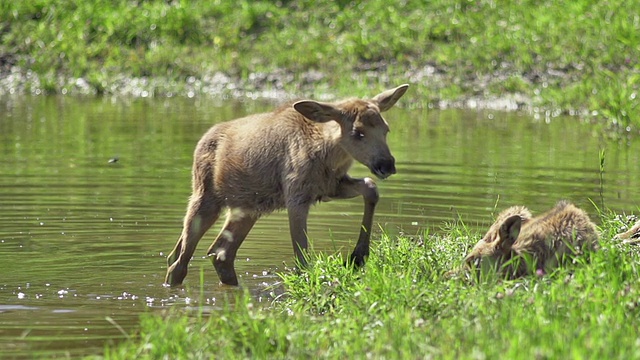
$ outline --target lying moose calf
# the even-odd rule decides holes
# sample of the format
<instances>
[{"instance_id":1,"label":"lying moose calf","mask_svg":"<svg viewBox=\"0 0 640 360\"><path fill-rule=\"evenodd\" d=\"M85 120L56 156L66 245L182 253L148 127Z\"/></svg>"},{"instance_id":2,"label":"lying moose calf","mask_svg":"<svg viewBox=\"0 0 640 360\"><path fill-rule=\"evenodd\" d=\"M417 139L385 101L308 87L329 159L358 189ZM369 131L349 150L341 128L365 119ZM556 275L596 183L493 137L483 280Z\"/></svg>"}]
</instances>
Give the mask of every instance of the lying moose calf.
<instances>
[{"instance_id":1,"label":"lying moose calf","mask_svg":"<svg viewBox=\"0 0 640 360\"><path fill-rule=\"evenodd\" d=\"M494 269L509 278L520 277L533 272L544 273L551 269L564 259L596 248L599 236L596 227L584 211L565 201L560 201L553 209L538 217L533 217L527 208L520 206L511 207L499 214L495 222L486 234L475 246L469 255L465 259L465 263L470 269L481 270Z\"/></svg>"},{"instance_id":2,"label":"lying moose calf","mask_svg":"<svg viewBox=\"0 0 640 360\"><path fill-rule=\"evenodd\" d=\"M230 285L238 285L234 264L237 251L250 230L261 215L285 208L288 212L290 232L297 261L304 266L307 246L307 218L311 205L318 201L352 198L361 195L364 199L364 213L358 241L349 261L361 267L369 253L370 232L375 208L379 197L376 185L371 178L358 179L352 178L346 174L355 159L366 166L378 177L384 179L395 173L395 161L386 142L389 126L380 113L390 109L406 92L408 85L402 85L367 100L351 99L332 104L308 100L300 101L270 113L259 114L215 125L206 132L195 148L192 175L192 192L181 234L174 249L168 257L168 270L164 281L172 286L181 284L186 276L189 262L200 239L218 218L223 208L228 208L226 223L208 251L221 282Z\"/></svg>"}]
</instances>

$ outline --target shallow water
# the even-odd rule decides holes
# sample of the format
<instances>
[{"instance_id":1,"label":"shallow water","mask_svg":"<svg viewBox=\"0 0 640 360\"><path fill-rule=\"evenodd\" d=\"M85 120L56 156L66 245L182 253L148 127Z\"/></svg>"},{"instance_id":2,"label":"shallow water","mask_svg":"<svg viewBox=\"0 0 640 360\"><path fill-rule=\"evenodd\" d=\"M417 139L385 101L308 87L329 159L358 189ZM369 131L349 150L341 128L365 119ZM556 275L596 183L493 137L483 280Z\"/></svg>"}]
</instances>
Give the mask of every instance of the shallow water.
<instances>
[{"instance_id":1,"label":"shallow water","mask_svg":"<svg viewBox=\"0 0 640 360\"><path fill-rule=\"evenodd\" d=\"M117 341L135 330L140 313L190 305L201 298L213 312L240 289L220 286L210 263L203 255L215 235L215 228L203 238L182 291L162 287L167 256L178 237L190 188L191 155L196 141L211 124L273 107L269 104L216 102L203 99L140 99L131 101L87 98L43 97L21 97L0 99L0 261L4 275L0 281L0 353L7 357L100 353L106 341ZM544 211L561 198L573 200L596 218L593 203L621 212L637 211L640 201L640 147L637 140L626 144L610 141L575 118L537 118L529 114L451 110L441 111L394 109L387 114L392 130L388 141L397 160L398 174L379 183L381 199L375 221L387 232L415 234L424 230L439 232L445 222L461 219L475 231L489 224L496 202L498 210L514 204L527 204L534 212ZM274 273L292 262L293 255L285 212L261 218L238 253L237 266L242 286L266 303L270 286L278 281ZM309 230L316 251L349 253L356 237L362 210L361 199L319 204L311 212ZM605 148L605 171L601 178L599 152ZM365 177L369 172L359 164L351 174ZM200 294L202 272L204 294Z\"/></svg>"}]
</instances>

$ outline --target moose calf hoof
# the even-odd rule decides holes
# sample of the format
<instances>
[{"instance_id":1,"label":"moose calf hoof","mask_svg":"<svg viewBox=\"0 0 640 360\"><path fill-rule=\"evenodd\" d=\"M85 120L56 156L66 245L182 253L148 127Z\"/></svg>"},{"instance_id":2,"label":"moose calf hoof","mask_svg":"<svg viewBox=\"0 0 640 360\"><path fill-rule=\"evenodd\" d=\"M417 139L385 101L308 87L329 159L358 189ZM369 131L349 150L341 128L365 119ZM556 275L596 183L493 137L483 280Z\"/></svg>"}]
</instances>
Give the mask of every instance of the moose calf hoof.
<instances>
[{"instance_id":1,"label":"moose calf hoof","mask_svg":"<svg viewBox=\"0 0 640 360\"><path fill-rule=\"evenodd\" d=\"M220 262L214 261L214 267L222 284L229 285L238 286L238 281L236 273L233 267L233 265L229 266L230 265Z\"/></svg>"},{"instance_id":2,"label":"moose calf hoof","mask_svg":"<svg viewBox=\"0 0 640 360\"><path fill-rule=\"evenodd\" d=\"M216 271L222 284L236 286L239 284L238 281L235 271L232 269L228 269L216 268Z\"/></svg>"},{"instance_id":3,"label":"moose calf hoof","mask_svg":"<svg viewBox=\"0 0 640 360\"><path fill-rule=\"evenodd\" d=\"M361 255L354 252L350 256L349 260L347 261L345 265L349 265L354 267L357 268L362 267L366 264L366 259L365 255Z\"/></svg>"},{"instance_id":4,"label":"moose calf hoof","mask_svg":"<svg viewBox=\"0 0 640 360\"><path fill-rule=\"evenodd\" d=\"M167 284L171 287L181 286L187 274L187 268L181 264L176 262L168 270L165 279L165 284Z\"/></svg>"},{"instance_id":5,"label":"moose calf hoof","mask_svg":"<svg viewBox=\"0 0 640 360\"><path fill-rule=\"evenodd\" d=\"M239 284L239 283L236 277L230 277L226 278L220 277L220 280L221 284L233 286L238 286Z\"/></svg>"}]
</instances>

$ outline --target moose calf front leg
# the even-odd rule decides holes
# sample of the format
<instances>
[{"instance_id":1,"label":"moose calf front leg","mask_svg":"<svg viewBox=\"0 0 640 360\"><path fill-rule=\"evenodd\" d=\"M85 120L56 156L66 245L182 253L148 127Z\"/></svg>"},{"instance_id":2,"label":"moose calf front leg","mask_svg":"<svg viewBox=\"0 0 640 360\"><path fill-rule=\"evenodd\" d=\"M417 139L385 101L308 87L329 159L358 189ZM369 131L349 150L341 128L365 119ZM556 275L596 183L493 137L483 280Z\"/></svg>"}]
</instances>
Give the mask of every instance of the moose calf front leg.
<instances>
[{"instance_id":1,"label":"moose calf front leg","mask_svg":"<svg viewBox=\"0 0 640 360\"><path fill-rule=\"evenodd\" d=\"M307 255L306 251L308 247L307 224L307 220L310 207L308 203L303 205L292 205L288 206L288 212L290 233L295 254L299 265L303 267L307 265Z\"/></svg>"},{"instance_id":2,"label":"moose calf front leg","mask_svg":"<svg viewBox=\"0 0 640 360\"><path fill-rule=\"evenodd\" d=\"M350 257L350 262L356 266L363 266L369 254L371 232L375 207L379 199L379 194L375 182L370 178L364 178L356 183L356 187L364 199L364 212L358 241Z\"/></svg>"},{"instance_id":3,"label":"moose calf front leg","mask_svg":"<svg viewBox=\"0 0 640 360\"><path fill-rule=\"evenodd\" d=\"M369 254L370 240L370 234L372 227L375 207L379 199L379 196L376 184L371 178L355 179L347 176L342 179L340 183L336 194L331 198L340 199L352 198L361 195L364 201L364 212L358 240L353 252L350 256L350 262L356 266L363 266Z\"/></svg>"}]
</instances>

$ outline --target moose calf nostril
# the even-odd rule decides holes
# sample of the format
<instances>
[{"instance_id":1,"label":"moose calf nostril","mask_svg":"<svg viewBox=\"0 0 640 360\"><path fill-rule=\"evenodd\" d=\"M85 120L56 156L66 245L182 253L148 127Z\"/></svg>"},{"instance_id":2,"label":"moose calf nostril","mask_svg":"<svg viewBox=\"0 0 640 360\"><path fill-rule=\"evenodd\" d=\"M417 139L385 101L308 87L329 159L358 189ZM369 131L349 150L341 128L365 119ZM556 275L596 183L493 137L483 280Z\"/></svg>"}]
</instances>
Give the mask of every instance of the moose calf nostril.
<instances>
[{"instance_id":1,"label":"moose calf nostril","mask_svg":"<svg viewBox=\"0 0 640 360\"><path fill-rule=\"evenodd\" d=\"M383 163L382 164L381 168L385 174L395 174L396 170L395 171L395 166L393 161L388 161Z\"/></svg>"},{"instance_id":2,"label":"moose calf nostril","mask_svg":"<svg viewBox=\"0 0 640 360\"><path fill-rule=\"evenodd\" d=\"M393 160L384 160L376 163L371 169L373 173L382 178L385 178L391 175L396 173L395 165Z\"/></svg>"}]
</instances>

